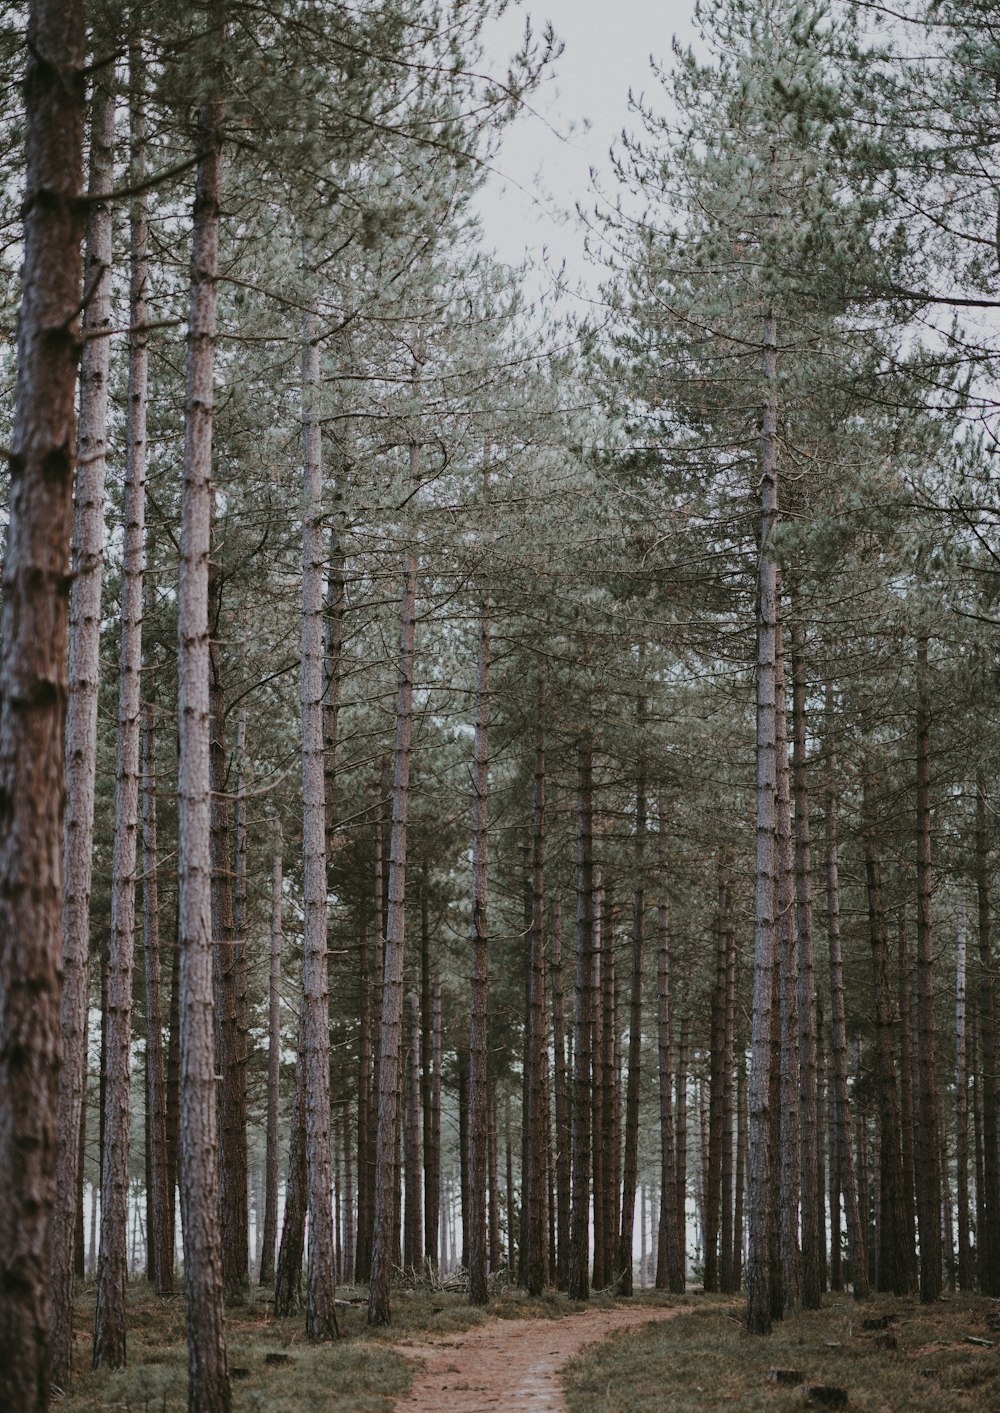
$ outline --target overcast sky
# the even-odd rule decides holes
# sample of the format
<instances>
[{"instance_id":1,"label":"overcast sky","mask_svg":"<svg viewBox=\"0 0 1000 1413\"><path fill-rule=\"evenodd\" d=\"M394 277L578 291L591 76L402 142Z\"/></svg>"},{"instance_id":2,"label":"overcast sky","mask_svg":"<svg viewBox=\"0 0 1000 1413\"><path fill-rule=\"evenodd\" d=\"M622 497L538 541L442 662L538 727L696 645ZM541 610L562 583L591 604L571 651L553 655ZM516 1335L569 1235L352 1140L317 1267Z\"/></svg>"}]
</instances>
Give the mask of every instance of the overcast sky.
<instances>
[{"instance_id":1,"label":"overcast sky","mask_svg":"<svg viewBox=\"0 0 1000 1413\"><path fill-rule=\"evenodd\" d=\"M486 242L504 262L517 263L527 255L556 267L565 262L569 279L595 288L600 275L584 261L583 236L573 213L577 202L585 208L594 204L589 174L594 167L611 190L608 150L624 126L635 126L628 110L628 91L651 90L650 55L668 61L674 34L686 43L693 35L691 20L695 0L530 0L521 0L489 31L487 60L492 72L505 73L505 60L519 48L527 13L537 34L550 19L565 48L552 73L505 135L498 162L479 203Z\"/></svg>"}]
</instances>

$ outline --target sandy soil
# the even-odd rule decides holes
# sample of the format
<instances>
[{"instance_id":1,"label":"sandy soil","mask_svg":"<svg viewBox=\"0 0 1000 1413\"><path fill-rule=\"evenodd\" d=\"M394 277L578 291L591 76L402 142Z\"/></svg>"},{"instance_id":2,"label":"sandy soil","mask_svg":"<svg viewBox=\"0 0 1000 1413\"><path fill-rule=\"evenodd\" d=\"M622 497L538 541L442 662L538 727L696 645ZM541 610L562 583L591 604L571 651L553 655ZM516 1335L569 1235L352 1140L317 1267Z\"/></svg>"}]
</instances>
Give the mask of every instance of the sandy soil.
<instances>
[{"instance_id":1,"label":"sandy soil","mask_svg":"<svg viewBox=\"0 0 1000 1413\"><path fill-rule=\"evenodd\" d=\"M560 1374L564 1364L584 1346L616 1331L675 1316L677 1308L622 1307L608 1310L592 1310L555 1319L492 1320L486 1325L432 1342L399 1348L399 1352L421 1361L408 1394L395 1405L395 1413L481 1413L485 1410L503 1409L515 1413L565 1413Z\"/></svg>"}]
</instances>

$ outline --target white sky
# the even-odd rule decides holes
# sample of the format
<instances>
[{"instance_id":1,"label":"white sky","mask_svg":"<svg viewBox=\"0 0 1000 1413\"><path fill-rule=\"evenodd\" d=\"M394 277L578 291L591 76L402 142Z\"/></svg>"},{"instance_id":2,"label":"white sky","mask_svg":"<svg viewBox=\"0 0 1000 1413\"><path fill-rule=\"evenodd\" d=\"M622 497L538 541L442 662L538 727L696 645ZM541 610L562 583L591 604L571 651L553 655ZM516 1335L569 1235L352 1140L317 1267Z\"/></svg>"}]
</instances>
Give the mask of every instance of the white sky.
<instances>
[{"instance_id":1,"label":"white sky","mask_svg":"<svg viewBox=\"0 0 1000 1413\"><path fill-rule=\"evenodd\" d=\"M520 47L525 18L529 13L536 35L550 19L565 50L547 79L506 134L495 170L479 200L486 243L502 260L515 265L527 257L557 268L565 262L568 281L595 292L601 272L585 260L582 231L574 215L577 203L586 209L594 205L589 171L594 167L606 190L612 190L608 152L623 128L637 126L628 109L628 90L655 92L649 57L669 62L674 33L686 44L694 37L691 22L695 0L518 0L488 33L486 62L492 72L505 73L505 60Z\"/></svg>"}]
</instances>

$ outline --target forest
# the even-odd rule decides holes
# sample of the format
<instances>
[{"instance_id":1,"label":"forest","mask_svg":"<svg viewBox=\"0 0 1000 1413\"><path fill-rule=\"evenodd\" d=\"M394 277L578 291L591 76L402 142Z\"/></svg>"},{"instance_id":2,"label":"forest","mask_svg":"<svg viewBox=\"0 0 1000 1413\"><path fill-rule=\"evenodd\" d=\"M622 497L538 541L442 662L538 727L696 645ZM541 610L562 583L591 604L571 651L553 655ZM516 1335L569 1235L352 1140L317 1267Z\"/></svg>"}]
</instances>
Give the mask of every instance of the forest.
<instances>
[{"instance_id":1,"label":"forest","mask_svg":"<svg viewBox=\"0 0 1000 1413\"><path fill-rule=\"evenodd\" d=\"M557 264L503 264L476 202L515 126L558 72L565 42L537 11L500 65L488 41L506 0L13 0L0 4L0 266L5 474L0 481L0 1410L33 1413L127 1367L148 1320L183 1310L183 1397L192 1413L315 1406L240 1399L231 1346L254 1312L303 1350L394 1336L424 1293L474 1311L686 1307L697 1290L738 1319L744 1348L765 1349L845 1293L857 1311L985 1311L1000 1295L1000 1111L993 895L1000 840L1000 513L997 318L1000 303L1000 20L990 0L703 0L688 32L647 37L662 61L635 75L630 124L578 208L600 295L576 300ZM69 1408L139 1408L101 1385Z\"/></svg>"}]
</instances>

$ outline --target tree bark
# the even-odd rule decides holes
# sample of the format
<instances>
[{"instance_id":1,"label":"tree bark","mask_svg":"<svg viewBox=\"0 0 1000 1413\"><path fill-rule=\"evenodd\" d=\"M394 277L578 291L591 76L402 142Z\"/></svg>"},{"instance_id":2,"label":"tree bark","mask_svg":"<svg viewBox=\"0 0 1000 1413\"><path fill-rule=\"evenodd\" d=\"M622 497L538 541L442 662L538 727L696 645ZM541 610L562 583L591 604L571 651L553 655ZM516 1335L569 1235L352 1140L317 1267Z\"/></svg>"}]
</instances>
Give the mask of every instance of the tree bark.
<instances>
[{"instance_id":1,"label":"tree bark","mask_svg":"<svg viewBox=\"0 0 1000 1413\"><path fill-rule=\"evenodd\" d=\"M794 810L796 927L798 942L798 973L800 1182L801 1186L801 1301L804 1309L819 1309L822 1285L823 1215L818 1180L819 1142L815 970L813 944L811 825L810 821L807 748L805 635L796 597L793 593L790 632L792 675L792 755Z\"/></svg>"},{"instance_id":2,"label":"tree bark","mask_svg":"<svg viewBox=\"0 0 1000 1413\"><path fill-rule=\"evenodd\" d=\"M282 853L276 848L272 861L270 955L269 973L267 1102L265 1152L265 1193L259 1281L262 1286L273 1283L275 1275L279 1165L280 1050L281 1046L280 1005L282 928Z\"/></svg>"},{"instance_id":3,"label":"tree bark","mask_svg":"<svg viewBox=\"0 0 1000 1413\"><path fill-rule=\"evenodd\" d=\"M590 1096L592 1025L592 986L594 922L594 878L592 824L592 749L589 734L583 732L578 742L577 914L576 970L573 1063L572 1154L572 1195L568 1290L571 1300L589 1299L590 1119Z\"/></svg>"},{"instance_id":4,"label":"tree bark","mask_svg":"<svg viewBox=\"0 0 1000 1413\"><path fill-rule=\"evenodd\" d=\"M86 1016L89 969L90 911L97 742L97 725L110 339L105 335L111 321L112 207L109 198L113 183L115 94L113 74L102 68L95 85L91 110L89 196L84 281L90 295L83 317L84 344L80 370L80 416L74 510L69 631L69 692L65 737L65 811L63 845L62 950L63 985L60 1012L62 1045L52 1243L50 1311L52 1381L65 1387L71 1373L75 1235L79 1182L79 1132L86 1085ZM44 5L36 7L39 32L58 44L63 34L49 29ZM63 319L78 300L64 285ZM50 74L60 83L61 64L55 60ZM32 199L32 176L28 172L27 201ZM61 123L69 116L52 112L48 116Z\"/></svg>"},{"instance_id":5,"label":"tree bark","mask_svg":"<svg viewBox=\"0 0 1000 1413\"><path fill-rule=\"evenodd\" d=\"M397 1185L395 1179L400 1116L402 1000L404 945L406 857L411 742L417 558L413 547L406 554L401 612L400 656L396 714L396 738L392 803L388 910L381 1023L378 1125L376 1139L376 1177L368 1325L387 1324L390 1318L390 1287L394 1247L393 1218ZM410 473L415 486L419 481L420 452L417 443L410 444Z\"/></svg>"},{"instance_id":6,"label":"tree bark","mask_svg":"<svg viewBox=\"0 0 1000 1413\"><path fill-rule=\"evenodd\" d=\"M617 1258L617 1287L619 1295L630 1296L633 1290L633 1236L636 1188L638 1179L638 1149L642 1008L644 890L644 854L646 823L646 796L644 772L641 767L636 792L636 832L635 855L636 881L633 897L633 917L631 947L629 1038L621 1219Z\"/></svg>"},{"instance_id":7,"label":"tree bark","mask_svg":"<svg viewBox=\"0 0 1000 1413\"><path fill-rule=\"evenodd\" d=\"M667 903L664 896L658 905L657 920L657 1017L659 1080L659 1113L661 1172L658 1253L655 1281L658 1289L668 1289L675 1293L684 1293L684 1231L678 1220L678 1210L683 1199L679 1179L672 1098L673 1071L671 1033L669 945L669 917ZM665 822L661 811L660 832L662 840Z\"/></svg>"},{"instance_id":8,"label":"tree bark","mask_svg":"<svg viewBox=\"0 0 1000 1413\"><path fill-rule=\"evenodd\" d=\"M899 966L898 989L898 1008L900 1027L899 1047L901 1148L903 1176L903 1198L907 1235L907 1242L912 1278L916 1279L916 1258L915 1235L916 1228L913 1093L913 1065L911 1015L911 970L909 962L905 906L899 910L898 930Z\"/></svg>"},{"instance_id":9,"label":"tree bark","mask_svg":"<svg viewBox=\"0 0 1000 1413\"><path fill-rule=\"evenodd\" d=\"M545 747L543 726L545 699L544 680L540 675L537 686L537 709L532 824L532 905L529 938L530 944L528 1072L529 1097L528 1116L529 1130L524 1149L527 1159L526 1170L522 1173L523 1200L527 1213L527 1248L523 1254L525 1283L529 1295L541 1295L545 1281L545 1191L546 1169L545 1136L545 1069L547 1062L547 1027L545 1009L544 954L544 863Z\"/></svg>"},{"instance_id":10,"label":"tree bark","mask_svg":"<svg viewBox=\"0 0 1000 1413\"><path fill-rule=\"evenodd\" d=\"M724 1048L725 1016L725 997L728 957L728 940L726 931L727 885L724 863L720 857L715 924L716 975L712 995L710 1031L710 1063L707 1162L704 1166L704 1199L703 1285L706 1292L714 1292L719 1290L719 1239L721 1215L721 1177L723 1138L722 1104L725 1075Z\"/></svg>"},{"instance_id":11,"label":"tree bark","mask_svg":"<svg viewBox=\"0 0 1000 1413\"><path fill-rule=\"evenodd\" d=\"M275 1280L275 1316L289 1317L301 1305L301 1278L304 1247L305 1221L308 1196L306 1158L306 1072L301 1020L300 1016L293 1110L290 1136L283 1225L279 1248Z\"/></svg>"},{"instance_id":12,"label":"tree bark","mask_svg":"<svg viewBox=\"0 0 1000 1413\"><path fill-rule=\"evenodd\" d=\"M775 942L776 842L775 804L777 791L776 696L777 565L772 542L778 520L777 457L777 335L775 317L769 310L764 321L762 438L757 620L757 764L754 976L749 1107L749 1227L747 1327L751 1333L764 1334L771 1330L770 1231L775 1159L771 1152L770 1041Z\"/></svg>"},{"instance_id":13,"label":"tree bark","mask_svg":"<svg viewBox=\"0 0 1000 1413\"><path fill-rule=\"evenodd\" d=\"M790 777L787 729L785 671L780 600L779 595L776 640L776 735L778 786L777 797L778 911L781 1047L780 1122L781 1281L783 1314L801 1309L801 1256L799 1244L799 1214L801 1195L800 1150L800 1067L798 1001L798 962L795 931L795 892L790 810Z\"/></svg>"},{"instance_id":14,"label":"tree bark","mask_svg":"<svg viewBox=\"0 0 1000 1413\"><path fill-rule=\"evenodd\" d=\"M973 1284L969 1220L968 1085L966 1010L966 975L967 953L965 888L960 884L956 946L956 1052L955 1077L956 1105L956 1192L958 1255L957 1277L961 1290L970 1290Z\"/></svg>"},{"instance_id":15,"label":"tree bark","mask_svg":"<svg viewBox=\"0 0 1000 1413\"><path fill-rule=\"evenodd\" d=\"M469 1303L484 1306L488 1301L486 1184L488 1160L488 1016L488 756L490 648L488 606L484 600L480 614L472 779L472 920L470 990L470 1124Z\"/></svg>"},{"instance_id":16,"label":"tree bark","mask_svg":"<svg viewBox=\"0 0 1000 1413\"><path fill-rule=\"evenodd\" d=\"M988 1296L1000 1295L1000 1147L998 1143L998 1109L996 1015L991 930L989 839L987 824L987 794L985 772L977 774L975 835L979 971L978 1009L980 1061L979 1070L982 1077L983 1219L978 1232L978 1274L981 1288Z\"/></svg>"},{"instance_id":17,"label":"tree bark","mask_svg":"<svg viewBox=\"0 0 1000 1413\"><path fill-rule=\"evenodd\" d=\"M59 1104L61 963L60 922L64 877L62 864L68 576L76 424L74 402L79 336L82 153L85 105L83 0L34 0L28 9L22 288L18 333L15 413L9 456L10 480L0 639L0 959L0 1175L5 1195L0 1218L0 1405L30 1413L48 1409L50 1355L48 1303L57 1146L62 1133L75 1179L65 1186L67 1209L60 1268L65 1292L60 1343L66 1368L72 1345L73 1233L84 1061L80 1048L69 1058L79 1095L73 1106L74 1123L64 1121ZM83 946L77 960L78 1023L82 1035L87 973L86 897L81 900Z\"/></svg>"},{"instance_id":18,"label":"tree bark","mask_svg":"<svg viewBox=\"0 0 1000 1413\"><path fill-rule=\"evenodd\" d=\"M911 1290L910 1267L912 1256L908 1257L900 1133L900 1114L893 1051L886 924L882 901L881 872L875 844L875 823L868 785L866 781L865 800L865 860L869 917L869 931L874 973L876 1042L878 1069L879 1130L879 1287L902 1296Z\"/></svg>"},{"instance_id":19,"label":"tree bark","mask_svg":"<svg viewBox=\"0 0 1000 1413\"><path fill-rule=\"evenodd\" d=\"M421 1266L423 1249L420 1133L420 1066L419 1061L420 1039L419 1008L416 993L412 991L409 996L409 1034L404 1163L405 1167L405 1201L403 1265L417 1272Z\"/></svg>"},{"instance_id":20,"label":"tree bark","mask_svg":"<svg viewBox=\"0 0 1000 1413\"><path fill-rule=\"evenodd\" d=\"M210 728L208 592L212 494L211 481L214 364L224 111L218 88L224 14L217 4L207 12L216 48L208 94L200 109L198 123L198 159L192 237L178 610L179 662L179 905L180 989L181 1186L189 1359L189 1413L229 1413L230 1395L224 1322L219 1213L218 1128L213 1025L210 806Z\"/></svg>"},{"instance_id":21,"label":"tree bark","mask_svg":"<svg viewBox=\"0 0 1000 1413\"><path fill-rule=\"evenodd\" d=\"M930 786L930 738L931 716L928 688L928 645L925 636L917 644L917 767L916 778L917 870L917 976L918 980L917 1051L919 1076L918 1121L917 1201L920 1244L920 1295L922 1303L931 1303L939 1297L942 1285L941 1196L935 1026L933 991L932 896Z\"/></svg>"},{"instance_id":22,"label":"tree bark","mask_svg":"<svg viewBox=\"0 0 1000 1413\"><path fill-rule=\"evenodd\" d=\"M838 1181L843 1195L851 1264L853 1293L857 1300L867 1299L869 1294L867 1250L851 1144L851 1125L847 1081L847 1049L840 908L839 863L839 830L836 756L833 737L833 692L828 686L826 702L827 791L826 796L826 923L828 945L831 1000L831 1047L833 1107L836 1118Z\"/></svg>"},{"instance_id":23,"label":"tree bark","mask_svg":"<svg viewBox=\"0 0 1000 1413\"><path fill-rule=\"evenodd\" d=\"M559 1289L565 1289L568 1276L570 1233L570 1202L571 1152L570 1111L565 1043L565 1034L560 900L557 892L552 903L550 972L552 979L552 1015L555 1064L555 1092L557 1243L556 1284Z\"/></svg>"},{"instance_id":24,"label":"tree bark","mask_svg":"<svg viewBox=\"0 0 1000 1413\"><path fill-rule=\"evenodd\" d=\"M309 1226L306 1320L307 1335L314 1340L329 1340L338 1334L335 1304L336 1283L332 1205L329 1004L327 941L326 805L324 766L324 547L321 430L319 415L320 360L316 316L310 308L303 316L302 428L303 436L301 698L302 733L304 954L303 959L302 1014L306 1072L306 1152Z\"/></svg>"}]
</instances>

